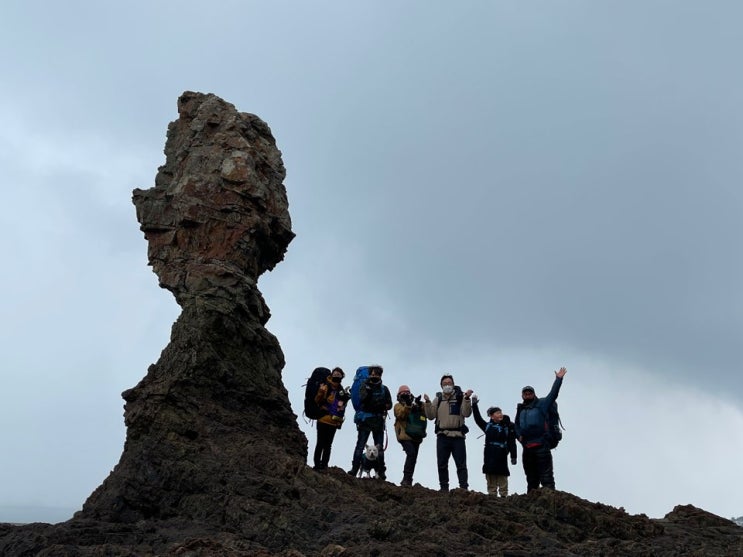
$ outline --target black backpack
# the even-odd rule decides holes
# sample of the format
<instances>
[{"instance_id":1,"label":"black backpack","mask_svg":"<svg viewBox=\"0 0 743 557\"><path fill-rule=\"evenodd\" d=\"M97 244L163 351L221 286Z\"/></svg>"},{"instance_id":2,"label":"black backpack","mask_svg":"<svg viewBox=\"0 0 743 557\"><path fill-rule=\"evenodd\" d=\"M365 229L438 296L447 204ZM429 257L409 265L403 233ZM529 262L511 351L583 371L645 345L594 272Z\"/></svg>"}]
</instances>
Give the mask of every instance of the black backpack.
<instances>
[{"instance_id":1,"label":"black backpack","mask_svg":"<svg viewBox=\"0 0 743 557\"><path fill-rule=\"evenodd\" d=\"M309 419L317 420L328 413L317 405L315 400L319 387L326 382L327 378L331 373L330 369L323 367L317 367L312 373L305 386L304 411L304 415Z\"/></svg>"},{"instance_id":2,"label":"black backpack","mask_svg":"<svg viewBox=\"0 0 743 557\"><path fill-rule=\"evenodd\" d=\"M563 437L562 430L563 429L559 415L557 402L554 402L550 407L547 413L545 427L547 430L547 437L550 448L555 449Z\"/></svg>"}]
</instances>

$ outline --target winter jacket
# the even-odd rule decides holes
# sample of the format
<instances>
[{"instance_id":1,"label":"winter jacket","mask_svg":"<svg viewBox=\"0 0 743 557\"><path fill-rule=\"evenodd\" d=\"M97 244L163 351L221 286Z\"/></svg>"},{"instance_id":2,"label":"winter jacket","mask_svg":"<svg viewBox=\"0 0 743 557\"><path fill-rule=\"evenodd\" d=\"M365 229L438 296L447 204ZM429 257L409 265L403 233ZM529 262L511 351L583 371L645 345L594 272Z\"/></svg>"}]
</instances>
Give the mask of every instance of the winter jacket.
<instances>
[{"instance_id":1,"label":"winter jacket","mask_svg":"<svg viewBox=\"0 0 743 557\"><path fill-rule=\"evenodd\" d=\"M359 396L361 403L361 411L377 415L382 415L392 408L392 401L389 389L381 382L375 385L366 379L359 389Z\"/></svg>"},{"instance_id":2,"label":"winter jacket","mask_svg":"<svg viewBox=\"0 0 743 557\"><path fill-rule=\"evenodd\" d=\"M327 413L316 421L340 428L343 422L347 401L347 397L343 396L343 393L339 394L343 389L340 383L336 384L331 381L331 377L329 375L325 382L319 386L317 393L315 397L315 403Z\"/></svg>"},{"instance_id":3,"label":"winter jacket","mask_svg":"<svg viewBox=\"0 0 743 557\"><path fill-rule=\"evenodd\" d=\"M424 404L426 417L430 420L435 420L436 430L437 435L445 435L451 437L465 437L466 431L465 418L470 416L472 412L471 401L463 396L461 389L455 386L455 391L448 396L439 392L433 400Z\"/></svg>"},{"instance_id":4,"label":"winter jacket","mask_svg":"<svg viewBox=\"0 0 743 557\"><path fill-rule=\"evenodd\" d=\"M492 420L486 422L481 415L477 404L473 404L473 414L475 422L485 434L485 440L482 471L486 474L509 476L508 459L509 453L511 458L515 460L517 456L514 425L508 416L504 415L502 421L497 423Z\"/></svg>"},{"instance_id":5,"label":"winter jacket","mask_svg":"<svg viewBox=\"0 0 743 557\"><path fill-rule=\"evenodd\" d=\"M556 377L552 387L548 395L542 398L535 398L529 404L521 403L517 404L517 411L515 423L516 432L516 436L524 447L530 448L549 444L545 438L548 433L548 429L547 418L549 409L556 400L562 383L562 378Z\"/></svg>"}]
</instances>

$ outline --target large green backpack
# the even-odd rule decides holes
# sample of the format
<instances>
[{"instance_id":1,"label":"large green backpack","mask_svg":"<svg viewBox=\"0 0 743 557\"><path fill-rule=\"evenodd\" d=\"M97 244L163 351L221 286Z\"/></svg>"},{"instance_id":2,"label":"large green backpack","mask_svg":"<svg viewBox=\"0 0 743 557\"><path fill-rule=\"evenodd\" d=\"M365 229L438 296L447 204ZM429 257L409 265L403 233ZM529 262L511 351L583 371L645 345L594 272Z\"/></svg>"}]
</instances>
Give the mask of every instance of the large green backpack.
<instances>
[{"instance_id":1,"label":"large green backpack","mask_svg":"<svg viewBox=\"0 0 743 557\"><path fill-rule=\"evenodd\" d=\"M407 422L405 426L405 433L413 440L422 440L426 435L427 419L425 415L422 411L410 411Z\"/></svg>"}]
</instances>

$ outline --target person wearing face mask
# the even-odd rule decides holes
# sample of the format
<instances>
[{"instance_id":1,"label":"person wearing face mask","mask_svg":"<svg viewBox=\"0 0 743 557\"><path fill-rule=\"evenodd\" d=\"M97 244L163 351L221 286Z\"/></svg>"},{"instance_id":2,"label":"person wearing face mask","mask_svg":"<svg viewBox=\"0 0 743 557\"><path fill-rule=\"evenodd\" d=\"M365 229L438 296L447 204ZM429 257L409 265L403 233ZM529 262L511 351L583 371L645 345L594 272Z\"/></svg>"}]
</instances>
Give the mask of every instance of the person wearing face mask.
<instances>
[{"instance_id":1,"label":"person wearing face mask","mask_svg":"<svg viewBox=\"0 0 743 557\"><path fill-rule=\"evenodd\" d=\"M392 407L392 401L390 391L382 382L383 367L379 366L370 366L369 374L359 388L359 394L361 406L361 412L356 415L363 414L364 418L356 422L358 435L352 461L352 466L347 474L355 476L358 472L361 463L363 451L370 435L373 437L374 444L379 448L378 459L379 466L377 470L378 478L382 480L386 480L386 468L384 462L384 439L385 421L387 413Z\"/></svg>"},{"instance_id":2,"label":"person wearing face mask","mask_svg":"<svg viewBox=\"0 0 743 557\"><path fill-rule=\"evenodd\" d=\"M426 417L435 421L436 445L438 473L441 492L449 492L449 471L448 466L449 456L453 457L456 468L460 489L468 489L468 473L466 459L465 436L468 430L464 420L472 414L471 400L472 390L462 391L454 382L452 375L446 374L441 377L440 383L442 391L436 395L435 401L431 401L428 395L424 394L424 405Z\"/></svg>"},{"instance_id":3,"label":"person wearing face mask","mask_svg":"<svg viewBox=\"0 0 743 557\"><path fill-rule=\"evenodd\" d=\"M515 431L517 439L523 445L522 462L527 481L527 492L537 489L541 486L548 489L555 489L555 482L553 468L553 462L550 445L550 432L548 426L548 413L550 408L556 400L562 384L564 375L568 372L564 366L559 371L555 371L555 379L548 395L542 398L536 397L533 386L525 386L522 390L522 403L518 403L515 421Z\"/></svg>"},{"instance_id":4,"label":"person wearing face mask","mask_svg":"<svg viewBox=\"0 0 743 557\"><path fill-rule=\"evenodd\" d=\"M326 413L316 421L317 435L317 442L314 454L314 470L325 470L328 466L333 440L336 432L342 425L349 396L341 384L345 374L340 367L335 367L324 383L319 386L314 402Z\"/></svg>"}]
</instances>

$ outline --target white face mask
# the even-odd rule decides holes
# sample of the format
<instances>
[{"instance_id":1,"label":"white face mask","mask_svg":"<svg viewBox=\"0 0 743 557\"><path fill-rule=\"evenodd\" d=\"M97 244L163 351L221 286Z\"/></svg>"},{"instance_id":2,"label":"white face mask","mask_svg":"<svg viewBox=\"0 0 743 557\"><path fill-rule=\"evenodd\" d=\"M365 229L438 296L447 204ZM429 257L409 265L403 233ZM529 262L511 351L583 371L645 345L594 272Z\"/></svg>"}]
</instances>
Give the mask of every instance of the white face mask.
<instances>
[{"instance_id":1,"label":"white face mask","mask_svg":"<svg viewBox=\"0 0 743 557\"><path fill-rule=\"evenodd\" d=\"M447 395L452 393L454 391L454 387L451 385L446 385L442 387L442 392Z\"/></svg>"}]
</instances>

